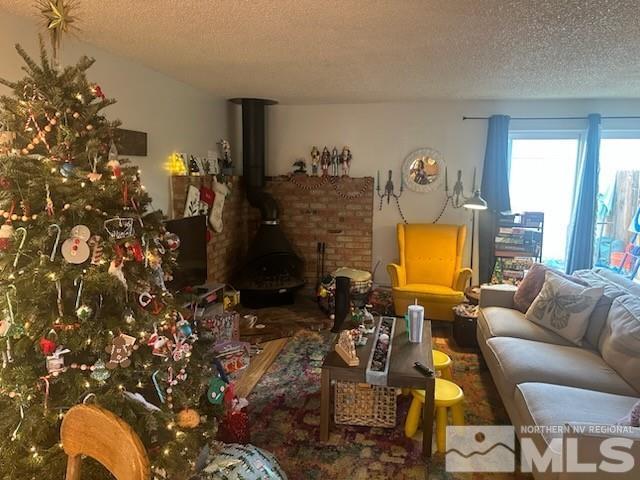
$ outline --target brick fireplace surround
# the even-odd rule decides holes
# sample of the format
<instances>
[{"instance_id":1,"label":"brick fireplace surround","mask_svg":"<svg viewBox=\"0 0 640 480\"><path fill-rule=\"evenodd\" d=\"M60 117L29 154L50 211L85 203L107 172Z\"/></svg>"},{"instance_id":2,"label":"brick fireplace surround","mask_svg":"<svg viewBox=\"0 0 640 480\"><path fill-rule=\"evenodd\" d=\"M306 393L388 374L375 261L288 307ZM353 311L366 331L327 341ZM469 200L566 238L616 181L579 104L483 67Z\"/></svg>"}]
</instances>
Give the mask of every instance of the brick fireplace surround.
<instances>
[{"instance_id":1,"label":"brick fireplace surround","mask_svg":"<svg viewBox=\"0 0 640 480\"><path fill-rule=\"evenodd\" d=\"M314 288L316 278L317 242L326 242L325 272L331 272L341 266L345 266L370 271L372 266L373 177L355 178L348 177L327 179L297 175L292 179L288 176L266 177L265 191L271 193L279 204L281 226L297 254L304 259L306 287L308 291ZM208 247L208 263L209 281L228 283L232 275L242 264L259 223L259 212L247 204L242 177L231 177L231 194L226 199L223 214L223 231L219 233L213 232ZM172 218L180 218L183 212L187 189L190 184L211 186L213 180L211 176L199 177L175 176L171 178L172 196Z\"/></svg>"}]
</instances>

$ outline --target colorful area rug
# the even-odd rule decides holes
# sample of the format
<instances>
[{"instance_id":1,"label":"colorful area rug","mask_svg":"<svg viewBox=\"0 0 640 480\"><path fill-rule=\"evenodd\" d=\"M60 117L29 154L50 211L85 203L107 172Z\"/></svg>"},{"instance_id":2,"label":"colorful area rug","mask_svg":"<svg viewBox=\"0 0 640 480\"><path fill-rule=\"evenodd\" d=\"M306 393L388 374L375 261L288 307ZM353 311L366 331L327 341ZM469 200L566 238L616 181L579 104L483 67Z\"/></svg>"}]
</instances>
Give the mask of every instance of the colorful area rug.
<instances>
[{"instance_id":1,"label":"colorful area rug","mask_svg":"<svg viewBox=\"0 0 640 480\"><path fill-rule=\"evenodd\" d=\"M421 442L404 437L403 426L410 401L408 397L400 397L398 408L398 425L393 429L341 426L334 426L328 443L319 443L320 369L324 357L331 344L331 336L325 333L299 332L286 346L250 395L251 439L252 443L273 453L291 480L368 479L427 479L426 468L420 457ZM454 380L462 386L466 396L465 413L467 424L509 424L508 418L488 372L480 366L479 354L453 349L446 338L434 338L435 347L449 353L454 362ZM506 475L452 474L445 472L443 455L435 453L429 468L428 479L514 479L513 475Z\"/></svg>"}]
</instances>

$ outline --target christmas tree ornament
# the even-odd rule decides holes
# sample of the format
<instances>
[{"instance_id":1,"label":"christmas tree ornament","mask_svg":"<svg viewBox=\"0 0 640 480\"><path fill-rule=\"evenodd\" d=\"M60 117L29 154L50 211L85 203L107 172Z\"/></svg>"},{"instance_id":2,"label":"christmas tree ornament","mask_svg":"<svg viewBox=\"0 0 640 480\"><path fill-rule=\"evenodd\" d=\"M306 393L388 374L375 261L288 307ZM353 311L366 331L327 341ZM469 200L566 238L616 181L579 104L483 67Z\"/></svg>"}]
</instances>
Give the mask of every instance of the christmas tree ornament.
<instances>
[{"instance_id":1,"label":"christmas tree ornament","mask_svg":"<svg viewBox=\"0 0 640 480\"><path fill-rule=\"evenodd\" d=\"M141 292L138 297L138 303L141 307L141 308L145 309L151 304L153 300L153 296L150 292L147 291Z\"/></svg>"},{"instance_id":2,"label":"christmas tree ornament","mask_svg":"<svg viewBox=\"0 0 640 480\"><path fill-rule=\"evenodd\" d=\"M135 319L133 311L129 308L127 307L125 310L124 315L124 319L126 324L130 325L134 324L136 320Z\"/></svg>"},{"instance_id":3,"label":"christmas tree ornament","mask_svg":"<svg viewBox=\"0 0 640 480\"><path fill-rule=\"evenodd\" d=\"M177 234L170 232L168 232L164 234L163 239L164 237L164 242L169 250L173 252L174 251L178 250L180 246L180 238Z\"/></svg>"},{"instance_id":4,"label":"christmas tree ornament","mask_svg":"<svg viewBox=\"0 0 640 480\"><path fill-rule=\"evenodd\" d=\"M176 324L176 329L179 335L185 338L190 338L193 333L193 331L190 323L178 312L178 317L179 319Z\"/></svg>"},{"instance_id":5,"label":"christmas tree ornament","mask_svg":"<svg viewBox=\"0 0 640 480\"><path fill-rule=\"evenodd\" d=\"M146 400L146 398L141 394L136 392L136 393L126 391L122 393L126 398L143 406L147 411L152 412L159 412L162 410Z\"/></svg>"},{"instance_id":6,"label":"christmas tree ornament","mask_svg":"<svg viewBox=\"0 0 640 480\"><path fill-rule=\"evenodd\" d=\"M49 216L53 216L55 212L53 200L52 200L50 192L50 187L48 183L45 184L46 196L46 206L45 210Z\"/></svg>"},{"instance_id":7,"label":"christmas tree ornament","mask_svg":"<svg viewBox=\"0 0 640 480\"><path fill-rule=\"evenodd\" d=\"M0 318L0 338L7 336L8 333L12 323L7 311L3 309L2 314Z\"/></svg>"},{"instance_id":8,"label":"christmas tree ornament","mask_svg":"<svg viewBox=\"0 0 640 480\"><path fill-rule=\"evenodd\" d=\"M144 256L141 244L138 240L131 240L124 243L128 253L132 256L135 261L140 262L144 261Z\"/></svg>"},{"instance_id":9,"label":"christmas tree ornament","mask_svg":"<svg viewBox=\"0 0 640 480\"><path fill-rule=\"evenodd\" d=\"M80 306L81 302L82 292L84 284L84 281L82 275L78 275L74 280L73 284L77 287L77 291L75 304L75 308L78 309Z\"/></svg>"},{"instance_id":10,"label":"christmas tree ornament","mask_svg":"<svg viewBox=\"0 0 640 480\"><path fill-rule=\"evenodd\" d=\"M113 370L119 366L125 368L131 365L130 357L133 351L133 346L137 338L121 333L112 340L112 345L105 348L105 351L110 354L110 358L106 365L107 369Z\"/></svg>"},{"instance_id":11,"label":"christmas tree ornament","mask_svg":"<svg viewBox=\"0 0 640 480\"><path fill-rule=\"evenodd\" d=\"M95 96L94 97L104 100L106 99L106 97L101 88L100 85L96 84L92 84L90 87L91 94Z\"/></svg>"},{"instance_id":12,"label":"christmas tree ornament","mask_svg":"<svg viewBox=\"0 0 640 480\"><path fill-rule=\"evenodd\" d=\"M89 376L95 380L103 382L110 378L111 372L106 368L106 364L102 359L98 359L93 366L91 375Z\"/></svg>"},{"instance_id":13,"label":"christmas tree ornament","mask_svg":"<svg viewBox=\"0 0 640 480\"><path fill-rule=\"evenodd\" d=\"M62 257L69 263L74 264L82 264L88 260L91 252L87 241L90 237L90 232L87 226L81 225L76 225L71 231L70 238L64 241L61 248Z\"/></svg>"},{"instance_id":14,"label":"christmas tree ornament","mask_svg":"<svg viewBox=\"0 0 640 480\"><path fill-rule=\"evenodd\" d=\"M57 224L51 224L48 228L49 234L50 236L54 230L56 233L56 237L49 258L50 261L53 262L59 245L61 234L61 227Z\"/></svg>"},{"instance_id":15,"label":"christmas tree ornament","mask_svg":"<svg viewBox=\"0 0 640 480\"><path fill-rule=\"evenodd\" d=\"M173 344L172 357L175 361L179 361L189 357L192 348L191 344L186 341L187 340L174 335L174 339L175 343Z\"/></svg>"},{"instance_id":16,"label":"christmas tree ornament","mask_svg":"<svg viewBox=\"0 0 640 480\"><path fill-rule=\"evenodd\" d=\"M9 250L14 233L13 225L9 222L4 224L0 228L0 251L5 251Z\"/></svg>"},{"instance_id":17,"label":"christmas tree ornament","mask_svg":"<svg viewBox=\"0 0 640 480\"><path fill-rule=\"evenodd\" d=\"M112 142L108 153L108 160L107 165L112 171L114 177L119 179L122 175L121 165L119 159L118 151L114 142Z\"/></svg>"},{"instance_id":18,"label":"christmas tree ornament","mask_svg":"<svg viewBox=\"0 0 640 480\"><path fill-rule=\"evenodd\" d=\"M223 231L223 224L222 217L224 205L226 197L230 192L228 187L224 184L216 181L214 181L214 188L215 196L209 217L209 222L214 230L219 233Z\"/></svg>"},{"instance_id":19,"label":"christmas tree ornament","mask_svg":"<svg viewBox=\"0 0 640 480\"><path fill-rule=\"evenodd\" d=\"M73 164L69 162L64 162L66 163L63 163L59 170L61 175L65 178L72 178L76 176L75 172L76 168Z\"/></svg>"},{"instance_id":20,"label":"christmas tree ornament","mask_svg":"<svg viewBox=\"0 0 640 480\"><path fill-rule=\"evenodd\" d=\"M70 350L65 348L61 346L57 346L56 350L49 356L46 357L46 368L49 374L55 374L59 373L64 370L65 367L63 355L71 352Z\"/></svg>"},{"instance_id":21,"label":"christmas tree ornament","mask_svg":"<svg viewBox=\"0 0 640 480\"><path fill-rule=\"evenodd\" d=\"M135 221L132 218L116 217L104 221L104 228L112 239L117 240L122 240L133 236L134 230L133 226Z\"/></svg>"},{"instance_id":22,"label":"christmas tree ornament","mask_svg":"<svg viewBox=\"0 0 640 480\"><path fill-rule=\"evenodd\" d=\"M87 242L91 250L91 265L100 265L102 261L103 257L103 251L102 238L97 235L93 235Z\"/></svg>"},{"instance_id":23,"label":"christmas tree ornament","mask_svg":"<svg viewBox=\"0 0 640 480\"><path fill-rule=\"evenodd\" d=\"M164 279L164 272L161 266L162 262L162 258L158 255L150 254L149 259L149 266L151 270L152 274L152 278L155 285L163 292L167 291Z\"/></svg>"},{"instance_id":24,"label":"christmas tree ornament","mask_svg":"<svg viewBox=\"0 0 640 480\"><path fill-rule=\"evenodd\" d=\"M129 288L128 287L127 282L123 272L124 262L121 258L116 258L110 262L110 267L109 265L108 273L112 275L121 282L125 289Z\"/></svg>"},{"instance_id":25,"label":"christmas tree ornament","mask_svg":"<svg viewBox=\"0 0 640 480\"><path fill-rule=\"evenodd\" d=\"M84 225L77 225L72 228L70 235L73 238L78 238L86 242L90 239L91 235L90 231L88 227Z\"/></svg>"},{"instance_id":26,"label":"christmas tree ornament","mask_svg":"<svg viewBox=\"0 0 640 480\"><path fill-rule=\"evenodd\" d=\"M168 357L171 347L171 343L169 339L165 336L161 335L158 333L156 325L154 323L154 331L147 340L147 345L152 347L152 351L153 355L161 357Z\"/></svg>"},{"instance_id":27,"label":"christmas tree ornament","mask_svg":"<svg viewBox=\"0 0 640 480\"><path fill-rule=\"evenodd\" d=\"M97 172L97 167L99 160L98 154L97 156L96 154L90 162L91 170L91 171L87 176L88 180L92 183L94 183L102 179L102 174L101 174Z\"/></svg>"},{"instance_id":28,"label":"christmas tree ornament","mask_svg":"<svg viewBox=\"0 0 640 480\"><path fill-rule=\"evenodd\" d=\"M57 344L52 340L45 338L41 338L39 342L40 349L43 354L48 356L52 355L55 351Z\"/></svg>"},{"instance_id":29,"label":"christmas tree ornament","mask_svg":"<svg viewBox=\"0 0 640 480\"><path fill-rule=\"evenodd\" d=\"M180 411L177 416L177 423L179 427L184 428L195 428L199 425L201 421L200 414L196 410L187 408Z\"/></svg>"},{"instance_id":30,"label":"christmas tree ornament","mask_svg":"<svg viewBox=\"0 0 640 480\"><path fill-rule=\"evenodd\" d=\"M209 380L207 395L207 399L211 404L216 405L221 405L223 401L225 391L227 387L227 383L218 376L214 376Z\"/></svg>"},{"instance_id":31,"label":"christmas tree ornament","mask_svg":"<svg viewBox=\"0 0 640 480\"><path fill-rule=\"evenodd\" d=\"M76 315L80 320L85 321L89 319L93 314L93 309L89 306L85 304L79 306L76 310Z\"/></svg>"},{"instance_id":32,"label":"christmas tree ornament","mask_svg":"<svg viewBox=\"0 0 640 480\"><path fill-rule=\"evenodd\" d=\"M14 236L19 236L21 237L19 245L14 259L13 266L15 268L18 266L19 259L22 254L27 237L27 231L25 227L20 227L15 230Z\"/></svg>"}]
</instances>

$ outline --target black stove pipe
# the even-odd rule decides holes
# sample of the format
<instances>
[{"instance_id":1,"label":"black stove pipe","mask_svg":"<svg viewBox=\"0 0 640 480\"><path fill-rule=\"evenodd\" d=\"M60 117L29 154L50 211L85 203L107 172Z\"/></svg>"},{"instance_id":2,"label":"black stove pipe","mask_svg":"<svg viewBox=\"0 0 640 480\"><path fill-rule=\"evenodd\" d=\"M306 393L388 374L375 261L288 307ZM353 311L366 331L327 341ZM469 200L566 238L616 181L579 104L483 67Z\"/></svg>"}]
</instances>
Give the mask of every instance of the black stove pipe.
<instances>
[{"instance_id":1,"label":"black stove pipe","mask_svg":"<svg viewBox=\"0 0 640 480\"><path fill-rule=\"evenodd\" d=\"M247 198L251 206L260 209L262 222L271 225L279 223L279 213L277 203L269 193L263 191L265 180L265 106L277 104L276 101L264 99L246 98L236 98L229 101L242 106L243 169Z\"/></svg>"}]
</instances>

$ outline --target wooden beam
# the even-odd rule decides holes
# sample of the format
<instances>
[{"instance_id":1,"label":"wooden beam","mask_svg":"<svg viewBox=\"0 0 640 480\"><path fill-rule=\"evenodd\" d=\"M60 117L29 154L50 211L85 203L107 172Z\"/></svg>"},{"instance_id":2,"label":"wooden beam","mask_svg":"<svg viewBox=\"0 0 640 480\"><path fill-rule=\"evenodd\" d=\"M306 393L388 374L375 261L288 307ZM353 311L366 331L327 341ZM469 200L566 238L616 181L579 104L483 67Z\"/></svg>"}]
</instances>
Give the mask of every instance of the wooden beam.
<instances>
[{"instance_id":1,"label":"wooden beam","mask_svg":"<svg viewBox=\"0 0 640 480\"><path fill-rule=\"evenodd\" d=\"M252 358L250 364L236 383L235 388L235 392L238 397L248 397L252 390L274 361L278 355L287 343L289 339L286 337L266 342L262 345L263 349L261 353Z\"/></svg>"}]
</instances>

